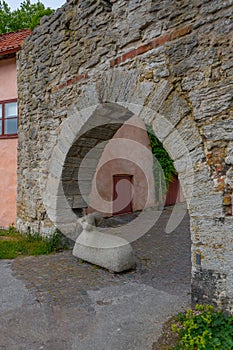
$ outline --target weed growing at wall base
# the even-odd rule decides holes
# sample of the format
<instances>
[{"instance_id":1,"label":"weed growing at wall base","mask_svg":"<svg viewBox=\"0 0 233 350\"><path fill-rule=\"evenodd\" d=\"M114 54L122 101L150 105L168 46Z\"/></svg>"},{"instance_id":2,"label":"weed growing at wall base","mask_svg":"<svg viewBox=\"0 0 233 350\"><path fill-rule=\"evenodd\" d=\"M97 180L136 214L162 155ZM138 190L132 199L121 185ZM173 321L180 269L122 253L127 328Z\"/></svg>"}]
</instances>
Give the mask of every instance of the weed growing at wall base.
<instances>
[{"instance_id":1,"label":"weed growing at wall base","mask_svg":"<svg viewBox=\"0 0 233 350\"><path fill-rule=\"evenodd\" d=\"M215 310L213 306L196 305L195 310L188 310L184 313L180 313L175 319L176 323L172 325L172 330L178 333L179 340L173 348L175 350L229 350L233 349L233 315L229 316L222 312Z\"/></svg>"},{"instance_id":2,"label":"weed growing at wall base","mask_svg":"<svg viewBox=\"0 0 233 350\"><path fill-rule=\"evenodd\" d=\"M62 241L62 237L60 233L56 233L50 237L42 237L41 235L28 233L24 235L19 233L12 227L10 227L9 230L0 230L0 259L12 259L21 256L34 255L47 254L68 248Z\"/></svg>"}]
</instances>

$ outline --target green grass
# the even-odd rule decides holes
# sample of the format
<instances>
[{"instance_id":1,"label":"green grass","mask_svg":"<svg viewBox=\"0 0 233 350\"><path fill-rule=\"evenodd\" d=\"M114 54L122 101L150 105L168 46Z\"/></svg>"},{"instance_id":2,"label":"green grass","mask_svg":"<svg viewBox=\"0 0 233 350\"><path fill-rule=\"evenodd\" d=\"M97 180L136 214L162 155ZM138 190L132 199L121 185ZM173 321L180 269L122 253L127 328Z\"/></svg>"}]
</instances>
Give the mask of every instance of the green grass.
<instances>
[{"instance_id":1,"label":"green grass","mask_svg":"<svg viewBox=\"0 0 233 350\"><path fill-rule=\"evenodd\" d=\"M62 243L62 239L60 233L55 233L52 237L48 238L43 237L38 234L27 234L23 235L19 233L12 227L10 227L9 230L0 230L0 259L13 259L19 256L39 255L43 254L47 254L68 248Z\"/></svg>"}]
</instances>

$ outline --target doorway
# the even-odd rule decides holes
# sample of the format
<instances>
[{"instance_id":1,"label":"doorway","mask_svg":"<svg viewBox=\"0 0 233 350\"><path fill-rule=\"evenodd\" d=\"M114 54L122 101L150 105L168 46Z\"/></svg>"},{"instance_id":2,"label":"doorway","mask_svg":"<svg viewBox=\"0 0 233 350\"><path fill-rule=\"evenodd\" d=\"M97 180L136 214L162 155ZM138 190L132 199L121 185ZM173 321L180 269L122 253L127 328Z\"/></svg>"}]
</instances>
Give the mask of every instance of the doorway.
<instances>
[{"instance_id":1,"label":"doorway","mask_svg":"<svg viewBox=\"0 0 233 350\"><path fill-rule=\"evenodd\" d=\"M165 206L168 206L173 205L177 202L179 202L181 201L180 190L180 186L179 182L178 177L177 175L174 175L171 182L170 183L168 187L168 188L165 201Z\"/></svg>"},{"instance_id":2,"label":"doorway","mask_svg":"<svg viewBox=\"0 0 233 350\"><path fill-rule=\"evenodd\" d=\"M131 213L133 208L132 205L132 200L133 192L132 190L133 176L129 175L113 175L113 215L118 215L122 214Z\"/></svg>"}]
</instances>

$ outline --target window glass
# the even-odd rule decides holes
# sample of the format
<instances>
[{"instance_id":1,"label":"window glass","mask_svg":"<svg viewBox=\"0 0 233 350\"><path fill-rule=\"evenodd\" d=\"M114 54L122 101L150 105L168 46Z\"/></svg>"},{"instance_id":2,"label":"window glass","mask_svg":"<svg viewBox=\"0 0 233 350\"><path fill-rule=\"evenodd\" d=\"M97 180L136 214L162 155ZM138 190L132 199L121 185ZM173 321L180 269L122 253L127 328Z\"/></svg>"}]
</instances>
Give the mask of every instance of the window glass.
<instances>
[{"instance_id":1,"label":"window glass","mask_svg":"<svg viewBox=\"0 0 233 350\"><path fill-rule=\"evenodd\" d=\"M17 118L13 118L15 119L11 119L5 120L4 129L4 133L8 135L13 134L17 134L17 127L18 122Z\"/></svg>"},{"instance_id":2,"label":"window glass","mask_svg":"<svg viewBox=\"0 0 233 350\"><path fill-rule=\"evenodd\" d=\"M17 115L17 102L13 102L9 103L5 103L5 118L16 117Z\"/></svg>"},{"instance_id":3,"label":"window glass","mask_svg":"<svg viewBox=\"0 0 233 350\"><path fill-rule=\"evenodd\" d=\"M6 136L7 137L12 135L13 136L17 135L18 123L18 108L17 101L8 101L10 102L1 101L0 104L0 136L1 138Z\"/></svg>"}]
</instances>

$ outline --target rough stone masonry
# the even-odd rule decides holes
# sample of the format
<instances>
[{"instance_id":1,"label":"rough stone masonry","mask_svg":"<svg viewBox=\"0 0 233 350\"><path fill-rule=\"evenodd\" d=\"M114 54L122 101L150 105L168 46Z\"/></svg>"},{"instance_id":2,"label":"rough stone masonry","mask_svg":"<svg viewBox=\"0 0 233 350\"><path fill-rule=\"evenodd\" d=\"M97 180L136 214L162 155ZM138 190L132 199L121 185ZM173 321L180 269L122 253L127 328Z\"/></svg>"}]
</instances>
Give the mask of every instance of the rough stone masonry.
<instances>
[{"instance_id":1,"label":"rough stone masonry","mask_svg":"<svg viewBox=\"0 0 233 350\"><path fill-rule=\"evenodd\" d=\"M25 42L18 61L18 86L20 117L18 157L18 197L17 202L18 228L24 231L29 229L46 234L57 228L75 240L77 229L77 217L85 205L85 196L89 191L92 178L104 145L124 122L135 114L151 126L174 161L188 206L191 223L192 253L192 302L210 302L229 311L233 312L233 226L232 209L233 175L233 136L232 87L233 66L232 43L233 37L232 0L118 0L69 0L66 4L49 18L45 17L33 33ZM87 176L78 177L82 160L94 147L94 153L90 159Z\"/></svg>"}]
</instances>

